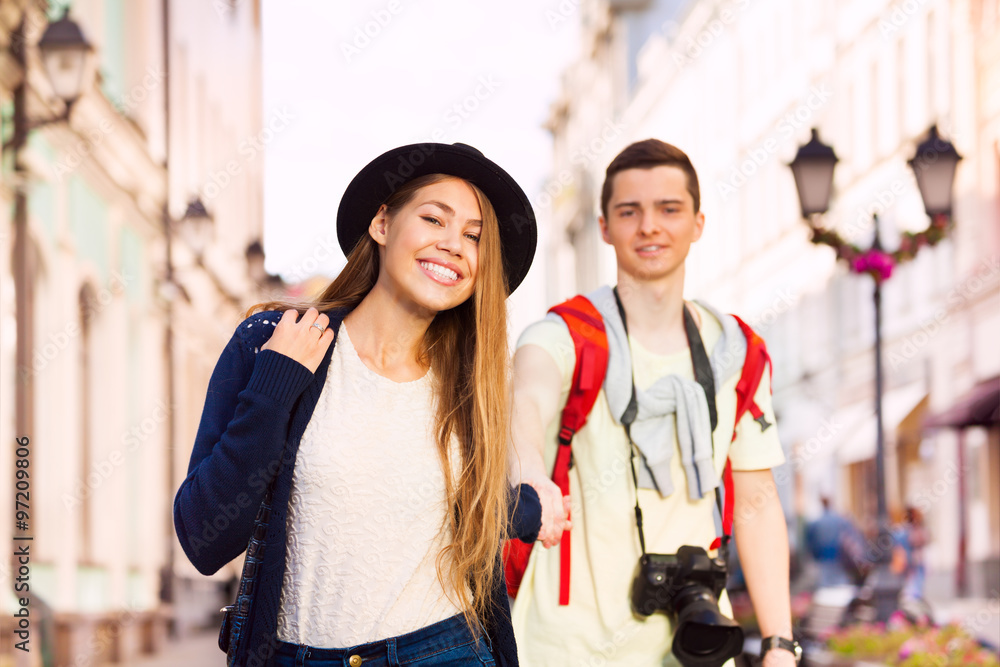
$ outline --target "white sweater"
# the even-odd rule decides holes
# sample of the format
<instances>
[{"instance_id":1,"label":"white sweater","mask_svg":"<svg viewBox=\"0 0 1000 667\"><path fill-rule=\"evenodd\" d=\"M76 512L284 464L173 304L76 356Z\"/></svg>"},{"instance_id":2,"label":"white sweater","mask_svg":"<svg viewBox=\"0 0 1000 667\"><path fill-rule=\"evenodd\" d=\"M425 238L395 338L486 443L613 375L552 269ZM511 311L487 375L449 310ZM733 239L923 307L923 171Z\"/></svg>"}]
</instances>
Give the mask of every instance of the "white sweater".
<instances>
[{"instance_id":1,"label":"white sweater","mask_svg":"<svg viewBox=\"0 0 1000 667\"><path fill-rule=\"evenodd\" d=\"M462 611L445 594L435 569L438 552L452 538L445 526L446 510L444 476L435 435L435 419L431 372L416 381L398 383L376 373L363 364L342 323L322 393L298 448L287 518L288 546L276 635L284 641L321 648L346 648L410 632ZM457 441L452 442L453 475L460 470Z\"/></svg>"}]
</instances>

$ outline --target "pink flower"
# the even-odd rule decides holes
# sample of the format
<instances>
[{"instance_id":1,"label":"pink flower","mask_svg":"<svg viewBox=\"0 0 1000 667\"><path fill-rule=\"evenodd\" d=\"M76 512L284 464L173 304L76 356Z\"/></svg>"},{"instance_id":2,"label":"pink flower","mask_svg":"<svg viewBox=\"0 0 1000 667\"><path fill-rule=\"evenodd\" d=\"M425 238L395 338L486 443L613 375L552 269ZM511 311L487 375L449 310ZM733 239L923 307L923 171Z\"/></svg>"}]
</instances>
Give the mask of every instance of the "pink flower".
<instances>
[{"instance_id":1,"label":"pink flower","mask_svg":"<svg viewBox=\"0 0 1000 667\"><path fill-rule=\"evenodd\" d=\"M884 281L891 277L894 265L892 257L883 251L879 250L871 249L856 257L852 263L852 269L858 273L871 273L877 280Z\"/></svg>"}]
</instances>

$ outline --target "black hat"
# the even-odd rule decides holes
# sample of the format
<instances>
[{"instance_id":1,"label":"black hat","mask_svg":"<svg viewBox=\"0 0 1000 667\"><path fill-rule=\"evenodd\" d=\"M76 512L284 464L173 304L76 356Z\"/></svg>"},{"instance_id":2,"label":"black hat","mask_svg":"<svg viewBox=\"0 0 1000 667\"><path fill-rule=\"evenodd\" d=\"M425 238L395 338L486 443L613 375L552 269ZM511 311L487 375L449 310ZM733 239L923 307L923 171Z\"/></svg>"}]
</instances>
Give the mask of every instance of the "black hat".
<instances>
[{"instance_id":1,"label":"black hat","mask_svg":"<svg viewBox=\"0 0 1000 667\"><path fill-rule=\"evenodd\" d=\"M535 216L526 195L510 175L476 149L465 144L422 143L395 148L374 159L359 172L347 187L340 203L337 218L337 232L341 248L347 256L363 236L379 207L403 184L419 176L437 173L452 175L469 181L483 191L497 214L504 266L510 294L521 283L529 269L535 252L537 237Z\"/></svg>"}]
</instances>

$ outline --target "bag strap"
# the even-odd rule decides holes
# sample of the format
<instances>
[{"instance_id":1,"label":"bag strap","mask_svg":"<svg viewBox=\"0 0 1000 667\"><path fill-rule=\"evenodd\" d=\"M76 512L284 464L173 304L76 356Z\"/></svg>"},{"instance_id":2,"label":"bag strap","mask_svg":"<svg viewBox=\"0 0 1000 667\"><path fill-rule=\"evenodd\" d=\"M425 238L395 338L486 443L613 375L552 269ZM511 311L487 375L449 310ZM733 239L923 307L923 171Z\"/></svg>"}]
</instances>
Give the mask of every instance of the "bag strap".
<instances>
[{"instance_id":1,"label":"bag strap","mask_svg":"<svg viewBox=\"0 0 1000 667\"><path fill-rule=\"evenodd\" d=\"M248 619L252 604L258 576L263 559L263 554L266 543L266 535L272 512L272 500L275 485L279 475L277 473L269 484L256 516L253 531L249 540L239 583L237 587L237 596L231 611L236 619ZM231 646L230 651L235 650Z\"/></svg>"},{"instance_id":2,"label":"bag strap","mask_svg":"<svg viewBox=\"0 0 1000 667\"><path fill-rule=\"evenodd\" d=\"M732 315L746 338L747 350L741 374L736 387L737 401L732 440L735 441L737 434L736 428L744 415L749 412L758 423L763 431L772 426L754 399L762 379L765 366L769 369L769 379L772 368L770 359L764 340L744 321L736 315ZM710 548L718 548L724 539L728 541L733 531L734 498L733 485L733 473L730 460L728 458L723 472L724 502L721 514L723 536L716 539Z\"/></svg>"},{"instance_id":3,"label":"bag strap","mask_svg":"<svg viewBox=\"0 0 1000 667\"><path fill-rule=\"evenodd\" d=\"M704 391L709 409L711 428L713 434L718 422L714 374L698 328L688 308L684 304L683 315L685 334L688 342L695 378ZM630 460L636 497L634 512L642 555L646 555L642 516L638 495L638 486L635 465L635 453L638 448L631 438L630 428L637 414L637 402L634 375L634 365L630 364L632 377L631 398L620 420L624 428L629 442ZM616 286L613 291L623 327L628 336L626 314ZM724 531L719 547L723 558L728 556L729 535ZM714 492L716 504L725 525L725 515L717 486ZM714 467L714 438L712 444Z\"/></svg>"},{"instance_id":4,"label":"bag strap","mask_svg":"<svg viewBox=\"0 0 1000 667\"><path fill-rule=\"evenodd\" d=\"M765 366L769 369L769 380L772 366L770 358L763 339L745 322L737 316L733 315L744 334L747 341L747 351L741 376L736 387L737 397L737 406L735 423L738 424L744 414L749 411L753 417L760 425L762 432L771 426L764 416L762 411L755 403L754 398L762 378Z\"/></svg>"},{"instance_id":5,"label":"bag strap","mask_svg":"<svg viewBox=\"0 0 1000 667\"><path fill-rule=\"evenodd\" d=\"M584 425L602 387L608 364L608 341L603 319L594 305L584 296L578 295L548 311L561 316L568 328L575 348L575 362L572 385L565 405L562 411L558 437L559 445L552 478L565 497L570 494L569 470L573 465L571 444L574 436ZM560 542L560 587L559 604L564 606L569 604L569 590L571 551L570 531L566 529Z\"/></svg>"},{"instance_id":6,"label":"bag strap","mask_svg":"<svg viewBox=\"0 0 1000 667\"><path fill-rule=\"evenodd\" d=\"M574 434L583 427L602 387L608 360L608 341L603 319L594 305L584 296L579 295L548 310L560 316L568 326L576 354L572 386L561 416L559 439L560 444L568 446Z\"/></svg>"}]
</instances>

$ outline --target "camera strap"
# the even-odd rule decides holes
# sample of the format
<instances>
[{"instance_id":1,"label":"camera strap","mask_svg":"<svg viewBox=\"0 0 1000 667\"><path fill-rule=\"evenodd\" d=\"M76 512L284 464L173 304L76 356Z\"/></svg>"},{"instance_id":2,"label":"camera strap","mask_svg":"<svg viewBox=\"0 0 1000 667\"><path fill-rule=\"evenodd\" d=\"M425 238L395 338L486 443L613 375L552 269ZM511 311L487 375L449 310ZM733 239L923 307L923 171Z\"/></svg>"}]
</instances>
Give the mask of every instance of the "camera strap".
<instances>
[{"instance_id":1,"label":"camera strap","mask_svg":"<svg viewBox=\"0 0 1000 667\"><path fill-rule=\"evenodd\" d=\"M718 422L714 376L708 356L697 326L686 304L683 308L684 327L691 355L695 379L705 392L708 406L713 435ZM620 420L624 428L629 442L631 470L636 494L635 517L642 554L646 556L646 551L641 509L638 497L638 484L635 463L635 453L638 448L633 441L630 432L630 428L636 417L638 408L637 395L634 378L634 367L630 356L630 368L632 379L631 396L628 404ZM627 340L628 332L625 311L616 286L613 291ZM721 517L724 516L721 498L717 486L714 490L716 504ZM728 548L728 535L723 535L721 546L724 555ZM644 456L640 450L644 465L648 466ZM714 461L714 438L713 440L713 463Z\"/></svg>"}]
</instances>

